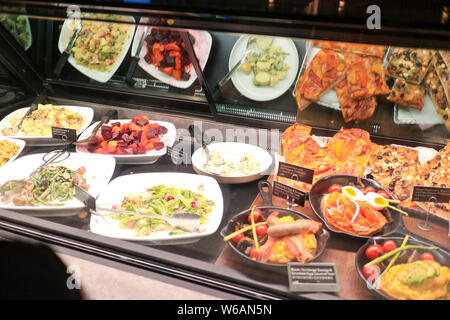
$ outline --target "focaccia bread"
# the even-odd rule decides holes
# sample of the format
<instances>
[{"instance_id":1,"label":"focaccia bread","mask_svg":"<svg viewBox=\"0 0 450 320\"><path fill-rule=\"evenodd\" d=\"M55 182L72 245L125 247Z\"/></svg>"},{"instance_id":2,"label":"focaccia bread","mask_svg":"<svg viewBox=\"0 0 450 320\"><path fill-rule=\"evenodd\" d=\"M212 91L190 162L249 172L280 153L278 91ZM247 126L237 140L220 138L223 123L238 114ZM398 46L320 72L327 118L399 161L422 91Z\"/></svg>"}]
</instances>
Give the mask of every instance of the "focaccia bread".
<instances>
[{"instance_id":1,"label":"focaccia bread","mask_svg":"<svg viewBox=\"0 0 450 320\"><path fill-rule=\"evenodd\" d=\"M423 86L419 85L412 84L400 79L396 79L388 97L387 96L387 100L400 105L413 108L420 110L423 108L425 100L426 91Z\"/></svg>"},{"instance_id":2,"label":"focaccia bread","mask_svg":"<svg viewBox=\"0 0 450 320\"><path fill-rule=\"evenodd\" d=\"M442 56L442 53L438 53L440 54L436 54L434 60L433 59L435 69L440 80L443 86L444 91L448 102L450 103L450 69L448 66L449 63L450 65L450 61L445 61ZM446 56L445 54L446 58L448 58L447 54Z\"/></svg>"},{"instance_id":3,"label":"focaccia bread","mask_svg":"<svg viewBox=\"0 0 450 320\"><path fill-rule=\"evenodd\" d=\"M347 81L348 80L344 79L335 85L334 89L338 98L344 121L349 122L353 120L364 120L370 118L373 114L377 106L377 101L374 96L360 100L352 99L349 94L348 89Z\"/></svg>"},{"instance_id":4,"label":"focaccia bread","mask_svg":"<svg viewBox=\"0 0 450 320\"><path fill-rule=\"evenodd\" d=\"M439 151L432 160L429 161L420 167L419 172L419 177L416 181L417 185L435 187L450 188L450 142L448 142L445 148ZM436 215L446 220L450 220L450 203L436 203L431 211L431 213ZM429 203L419 202L415 203L424 210L428 210Z\"/></svg>"},{"instance_id":5,"label":"focaccia bread","mask_svg":"<svg viewBox=\"0 0 450 320\"><path fill-rule=\"evenodd\" d=\"M314 46L327 49L330 49L342 52L349 52L366 55L369 55L382 58L386 50L386 46L358 43L340 42L334 41L318 40L314 40L313 43Z\"/></svg>"},{"instance_id":6,"label":"focaccia bread","mask_svg":"<svg viewBox=\"0 0 450 320\"><path fill-rule=\"evenodd\" d=\"M450 132L450 106L445 93L444 89L433 66L429 71L427 75L424 80L424 85L433 102L437 112L441 117L443 122Z\"/></svg>"},{"instance_id":7,"label":"focaccia bread","mask_svg":"<svg viewBox=\"0 0 450 320\"><path fill-rule=\"evenodd\" d=\"M315 101L319 100L321 95L322 95L334 86L334 85L345 77L345 63L334 50L320 50L314 57L309 65L298 81L295 91L295 96L296 94L299 109L302 110L309 105L309 100ZM302 99L306 99L304 104Z\"/></svg>"},{"instance_id":8,"label":"focaccia bread","mask_svg":"<svg viewBox=\"0 0 450 320\"><path fill-rule=\"evenodd\" d=\"M377 95L385 95L389 93L389 89L386 83L384 73L383 66L381 58L369 56L365 56L353 53L344 52L344 59L346 64L347 74L348 91L351 98L359 100L368 98Z\"/></svg>"},{"instance_id":9,"label":"focaccia bread","mask_svg":"<svg viewBox=\"0 0 450 320\"><path fill-rule=\"evenodd\" d=\"M389 55L387 67L385 71L387 75L416 84L420 84L425 76L428 70L434 53L433 50L408 48L395 47Z\"/></svg>"},{"instance_id":10,"label":"focaccia bread","mask_svg":"<svg viewBox=\"0 0 450 320\"><path fill-rule=\"evenodd\" d=\"M384 145L382 146L377 146L370 158L369 165L373 179L380 183L382 187L390 191L397 199L401 201L401 205L411 207L411 203L413 188L415 182L417 178L419 163L418 156L419 154L417 150L398 146Z\"/></svg>"}]
</instances>

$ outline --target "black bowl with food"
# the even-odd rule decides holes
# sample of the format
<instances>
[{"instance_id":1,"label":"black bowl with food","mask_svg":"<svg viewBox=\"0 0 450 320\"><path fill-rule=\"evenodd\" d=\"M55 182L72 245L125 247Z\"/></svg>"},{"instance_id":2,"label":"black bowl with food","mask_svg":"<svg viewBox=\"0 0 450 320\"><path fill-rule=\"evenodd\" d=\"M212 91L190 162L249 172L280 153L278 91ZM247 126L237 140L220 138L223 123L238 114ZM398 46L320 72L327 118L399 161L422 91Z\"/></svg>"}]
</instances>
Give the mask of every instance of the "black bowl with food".
<instances>
[{"instance_id":1,"label":"black bowl with food","mask_svg":"<svg viewBox=\"0 0 450 320\"><path fill-rule=\"evenodd\" d=\"M238 230L247 227L249 230L227 241L228 244L241 259L245 263L268 270L278 272L287 272L287 262L308 262L315 261L324 252L329 235L328 231L322 227L321 223L315 221L309 217L293 210L274 206L263 206L255 208L254 217L259 217L255 220L258 241L260 248L260 253L256 252L254 238L251 226L250 209L244 211L232 217L227 225L221 230L221 234L225 239ZM267 222L267 224L261 224L261 222ZM293 251L296 255L292 254Z\"/></svg>"},{"instance_id":2,"label":"black bowl with food","mask_svg":"<svg viewBox=\"0 0 450 320\"><path fill-rule=\"evenodd\" d=\"M373 236L384 236L396 232L403 227L402 214L397 210L397 204L390 202L394 199L392 195L377 182L373 180L350 175L332 175L319 180L313 185L309 193L309 201L312 209L317 216L332 232L339 233L361 238L369 238ZM383 203L377 203L381 199ZM388 204L391 207L384 207Z\"/></svg>"},{"instance_id":3,"label":"black bowl with food","mask_svg":"<svg viewBox=\"0 0 450 320\"><path fill-rule=\"evenodd\" d=\"M393 300L421 300L450 299L450 254L449 250L437 244L410 234L396 234L391 236L370 238L356 253L355 266L360 277L370 291L378 298ZM407 236L405 250L398 251ZM373 265L368 265L371 261Z\"/></svg>"}]
</instances>

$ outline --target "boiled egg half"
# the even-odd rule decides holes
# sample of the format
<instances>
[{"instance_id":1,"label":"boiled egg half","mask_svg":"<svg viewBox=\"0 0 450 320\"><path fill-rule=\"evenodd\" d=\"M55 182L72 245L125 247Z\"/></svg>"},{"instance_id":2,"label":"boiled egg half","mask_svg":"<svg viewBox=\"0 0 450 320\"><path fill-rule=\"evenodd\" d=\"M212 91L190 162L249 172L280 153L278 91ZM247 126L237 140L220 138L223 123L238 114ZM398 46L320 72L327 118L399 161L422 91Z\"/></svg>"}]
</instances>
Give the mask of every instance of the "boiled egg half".
<instances>
[{"instance_id":1,"label":"boiled egg half","mask_svg":"<svg viewBox=\"0 0 450 320\"><path fill-rule=\"evenodd\" d=\"M365 200L365 196L363 192L357 188L352 186L346 186L342 187L342 193L352 200L364 201Z\"/></svg>"},{"instance_id":2,"label":"boiled egg half","mask_svg":"<svg viewBox=\"0 0 450 320\"><path fill-rule=\"evenodd\" d=\"M381 210L385 208L389 205L389 202L382 196L374 192L370 192L365 195L365 199L368 204L374 209L377 210Z\"/></svg>"}]
</instances>

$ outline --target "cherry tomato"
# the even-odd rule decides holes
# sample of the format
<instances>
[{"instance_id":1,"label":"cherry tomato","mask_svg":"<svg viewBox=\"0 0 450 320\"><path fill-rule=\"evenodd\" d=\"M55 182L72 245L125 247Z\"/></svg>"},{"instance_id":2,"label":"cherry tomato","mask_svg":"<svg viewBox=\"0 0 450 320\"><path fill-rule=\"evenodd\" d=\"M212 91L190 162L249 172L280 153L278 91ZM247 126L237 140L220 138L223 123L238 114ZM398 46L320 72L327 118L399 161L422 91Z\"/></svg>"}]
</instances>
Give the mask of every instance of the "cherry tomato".
<instances>
[{"instance_id":1,"label":"cherry tomato","mask_svg":"<svg viewBox=\"0 0 450 320\"><path fill-rule=\"evenodd\" d=\"M397 248L395 241L391 240L386 240L383 244L382 246L384 254L385 253L387 253Z\"/></svg>"},{"instance_id":2,"label":"cherry tomato","mask_svg":"<svg viewBox=\"0 0 450 320\"><path fill-rule=\"evenodd\" d=\"M420 258L422 260L428 260L433 261L435 260L433 255L431 253L427 252L426 252L422 254Z\"/></svg>"},{"instance_id":3,"label":"cherry tomato","mask_svg":"<svg viewBox=\"0 0 450 320\"><path fill-rule=\"evenodd\" d=\"M379 277L380 273L379 269L377 266L373 265L368 267L364 266L362 271L365 278L368 279L372 280L372 282Z\"/></svg>"},{"instance_id":4,"label":"cherry tomato","mask_svg":"<svg viewBox=\"0 0 450 320\"><path fill-rule=\"evenodd\" d=\"M367 186L367 187L363 189L363 193L368 194L366 193L372 192L376 192L376 189L375 188L371 186Z\"/></svg>"},{"instance_id":5,"label":"cherry tomato","mask_svg":"<svg viewBox=\"0 0 450 320\"><path fill-rule=\"evenodd\" d=\"M342 186L338 184L335 184L331 185L328 189L328 193L339 192L337 193L342 193Z\"/></svg>"},{"instance_id":6,"label":"cherry tomato","mask_svg":"<svg viewBox=\"0 0 450 320\"><path fill-rule=\"evenodd\" d=\"M261 225L257 227L256 226L256 231L257 235L258 235L262 236L266 234L268 229L267 225Z\"/></svg>"},{"instance_id":7,"label":"cherry tomato","mask_svg":"<svg viewBox=\"0 0 450 320\"><path fill-rule=\"evenodd\" d=\"M260 217L262 214L261 210L256 208L257 209L254 209L253 213L254 221L255 223L259 221ZM251 211L250 214L248 216L248 221L251 225Z\"/></svg>"},{"instance_id":8,"label":"cherry tomato","mask_svg":"<svg viewBox=\"0 0 450 320\"><path fill-rule=\"evenodd\" d=\"M245 234L241 233L232 238L232 242L233 240L236 244L237 243L243 238L244 238L244 235Z\"/></svg>"},{"instance_id":9,"label":"cherry tomato","mask_svg":"<svg viewBox=\"0 0 450 320\"><path fill-rule=\"evenodd\" d=\"M257 259L258 255L258 253L256 249L256 247L252 247L249 254L252 259Z\"/></svg>"},{"instance_id":10,"label":"cherry tomato","mask_svg":"<svg viewBox=\"0 0 450 320\"><path fill-rule=\"evenodd\" d=\"M390 199L390 198L389 194L385 191L383 190L379 190L377 193L386 199Z\"/></svg>"},{"instance_id":11,"label":"cherry tomato","mask_svg":"<svg viewBox=\"0 0 450 320\"><path fill-rule=\"evenodd\" d=\"M374 244L367 247L365 252L366 256L369 260L373 260L379 257L381 252L383 252L383 248L381 245L377 244Z\"/></svg>"}]
</instances>

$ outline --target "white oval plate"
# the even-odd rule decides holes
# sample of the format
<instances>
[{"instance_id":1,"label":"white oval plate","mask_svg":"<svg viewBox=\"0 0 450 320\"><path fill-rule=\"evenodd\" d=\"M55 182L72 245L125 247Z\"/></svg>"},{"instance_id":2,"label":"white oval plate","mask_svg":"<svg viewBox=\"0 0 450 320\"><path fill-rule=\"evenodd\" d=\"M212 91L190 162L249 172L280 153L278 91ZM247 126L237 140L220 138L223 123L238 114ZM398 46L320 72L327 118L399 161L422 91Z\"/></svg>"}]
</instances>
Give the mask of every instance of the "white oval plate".
<instances>
[{"instance_id":1,"label":"white oval plate","mask_svg":"<svg viewBox=\"0 0 450 320\"><path fill-rule=\"evenodd\" d=\"M5 140L10 141L8 142L14 143L19 146L19 149L15 155L14 155L2 166L0 168L1 169L5 168L8 164L12 163L21 153L25 147L26 143L24 140L17 139L5 137L0 137L0 141Z\"/></svg>"},{"instance_id":2,"label":"white oval plate","mask_svg":"<svg viewBox=\"0 0 450 320\"><path fill-rule=\"evenodd\" d=\"M254 86L252 79L254 73L246 74L238 70L232 75L231 79L234 85L239 92L246 97L252 100L259 101L269 101L278 98L288 90L296 79L299 62L298 51L292 39L288 38L274 37L273 44L281 46L284 52L290 53L285 57L285 63L290 66L286 78L280 81L274 86ZM249 35L242 35L236 42L231 51L229 59L229 71L241 60L245 53L247 42Z\"/></svg>"},{"instance_id":3,"label":"white oval plate","mask_svg":"<svg viewBox=\"0 0 450 320\"><path fill-rule=\"evenodd\" d=\"M89 154L70 153L68 158L60 162L53 164L64 166L72 170L75 170L83 166L86 168L85 178L89 188L88 193L96 198L107 185L113 175L115 168L115 159L106 155L93 156ZM44 162L43 157L45 153L27 155L17 159L8 165L12 170L0 170L0 185L10 180L27 178L30 174ZM11 204L4 204L0 203L0 208L15 211L33 211L40 212L45 211L74 210L81 209L85 207L84 203L75 198L66 202L61 206L15 206Z\"/></svg>"},{"instance_id":4,"label":"white oval plate","mask_svg":"<svg viewBox=\"0 0 450 320\"><path fill-rule=\"evenodd\" d=\"M192 163L194 171L202 175L206 175L215 178L218 182L234 184L251 182L261 178L265 175L270 174L269 170L273 162L272 157L269 152L257 146L245 143L229 142L216 142L208 145L208 149L211 151L215 150L221 153L225 157L240 157L246 153L253 154L254 159L260 162L259 168L249 175L233 176L220 175L209 172L204 168L206 161L206 155L202 147L197 149L192 156Z\"/></svg>"},{"instance_id":5,"label":"white oval plate","mask_svg":"<svg viewBox=\"0 0 450 320\"><path fill-rule=\"evenodd\" d=\"M172 147L175 142L176 136L176 129L174 125L170 122L158 121L148 121L151 123L156 123L167 128L168 132L161 137L161 141L166 145L160 150L151 150L145 154L129 155L109 155L116 160L117 163L136 164L151 164L157 161L160 157L165 155L167 152L167 147ZM95 127L99 122L94 123L82 133L79 137L78 141L88 138L92 132ZM95 156L98 155L89 152L86 145L76 145L76 151L82 153L89 153ZM111 123L115 122L126 123L132 121L132 119L120 119L118 120L114 119L109 121ZM99 128L97 132L100 132L101 128Z\"/></svg>"},{"instance_id":6,"label":"white oval plate","mask_svg":"<svg viewBox=\"0 0 450 320\"><path fill-rule=\"evenodd\" d=\"M142 69L155 78L172 86L184 89L191 86L197 78L197 75L192 64L188 66L190 76L189 80L185 81L176 80L175 78L158 70L154 65L147 63L144 59L145 54L146 56L147 50L146 44L145 42L139 54L140 59L138 63ZM212 44L212 37L207 31L193 30L187 30L195 38L195 42L193 48L200 66L202 70L203 70L208 60ZM142 25L137 28L132 47L131 53L134 57L145 26ZM142 18L141 23L146 23L149 18ZM148 35L151 31L152 27L148 27Z\"/></svg>"},{"instance_id":7,"label":"white oval plate","mask_svg":"<svg viewBox=\"0 0 450 320\"><path fill-rule=\"evenodd\" d=\"M60 142L55 142L51 135L47 136L8 136L11 138L20 139L26 141L26 143L35 146L54 146L61 145L66 143L62 141ZM92 108L87 107L75 106L63 106L55 105L55 107L63 107L67 109L72 112L78 113L80 115L84 118L84 122L81 128L77 132L77 134L81 134L90 124L94 116L94 112ZM1 131L6 128L11 128L10 121L11 119L23 117L29 108L27 107L13 111L0 121L0 137L2 136Z\"/></svg>"},{"instance_id":8,"label":"white oval plate","mask_svg":"<svg viewBox=\"0 0 450 320\"><path fill-rule=\"evenodd\" d=\"M131 45L133 37L136 27L135 25L129 25L130 27L126 41L122 52L114 64L110 71L107 72L90 69L76 62L72 55L69 56L68 61L73 67L83 74L90 78L103 83L107 82L115 73L121 64L125 57ZM73 19L66 19L62 27L60 35L58 44L58 48L61 53L65 50L73 34L73 28L70 27L72 23ZM135 19L131 16L122 16L130 22L135 23Z\"/></svg>"},{"instance_id":9,"label":"white oval plate","mask_svg":"<svg viewBox=\"0 0 450 320\"><path fill-rule=\"evenodd\" d=\"M149 242L152 244L175 244L195 242L201 238L208 236L216 232L221 222L223 214L223 198L221 190L216 180L212 178L195 174L163 172L164 173L145 173L121 176L111 181L99 196L96 203L100 206L110 207L115 204L119 204L125 196L132 194L139 194L153 186L161 184L178 188L188 189L194 192L199 193L215 203L210 214L207 222L201 226L201 230L194 233L174 235L170 235L168 231L161 231L152 233L148 236L136 237L134 229L126 229L119 226L118 221L110 217L91 215L90 226L91 232L109 237L144 242Z\"/></svg>"}]
</instances>

